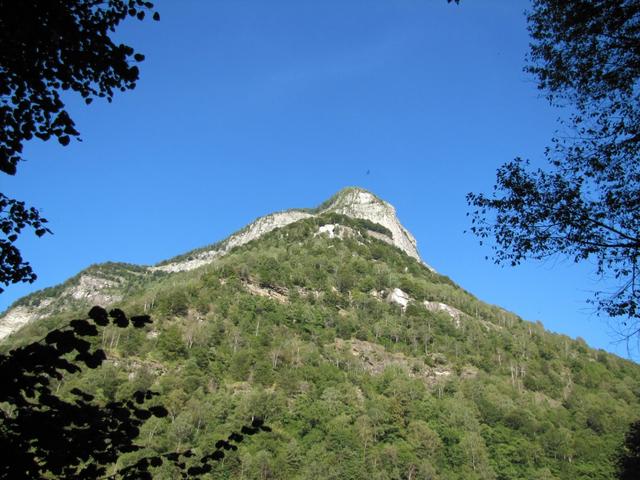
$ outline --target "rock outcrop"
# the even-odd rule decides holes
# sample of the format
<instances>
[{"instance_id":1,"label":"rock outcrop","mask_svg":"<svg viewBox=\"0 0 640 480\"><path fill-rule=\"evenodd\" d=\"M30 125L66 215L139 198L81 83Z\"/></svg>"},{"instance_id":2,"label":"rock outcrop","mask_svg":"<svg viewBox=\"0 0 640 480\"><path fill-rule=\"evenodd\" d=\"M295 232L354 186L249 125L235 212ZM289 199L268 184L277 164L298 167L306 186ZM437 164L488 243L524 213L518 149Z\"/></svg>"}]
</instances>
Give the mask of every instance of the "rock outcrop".
<instances>
[{"instance_id":1,"label":"rock outcrop","mask_svg":"<svg viewBox=\"0 0 640 480\"><path fill-rule=\"evenodd\" d=\"M108 306L120 300L123 296L118 290L126 281L124 277L112 276L108 278L100 274L99 271L85 272L68 281L65 287L47 295L46 290L33 299L26 297L20 304L9 309L0 318L0 340L21 328L24 325L32 321L49 316L55 313L75 307L89 307L93 305Z\"/></svg>"},{"instance_id":2,"label":"rock outcrop","mask_svg":"<svg viewBox=\"0 0 640 480\"><path fill-rule=\"evenodd\" d=\"M0 339L3 339L29 322L35 320L44 316L45 307L53 301L51 298L51 300L47 299L47 301L42 303L39 308L32 308L25 306L18 306L10 309L0 320Z\"/></svg>"},{"instance_id":3,"label":"rock outcrop","mask_svg":"<svg viewBox=\"0 0 640 480\"><path fill-rule=\"evenodd\" d=\"M252 241L273 230L312 216L311 214L302 211L292 210L291 211L279 212L267 215L259 218L238 232L230 236L217 247L197 253L185 260L181 260L152 267L149 269L167 272L177 272L195 269L212 262L216 258L227 253L232 249Z\"/></svg>"},{"instance_id":4,"label":"rock outcrop","mask_svg":"<svg viewBox=\"0 0 640 480\"><path fill-rule=\"evenodd\" d=\"M404 311L408 305L411 300L410 296L402 290L398 288L394 288L387 296L387 301L399 305Z\"/></svg>"},{"instance_id":5,"label":"rock outcrop","mask_svg":"<svg viewBox=\"0 0 640 480\"><path fill-rule=\"evenodd\" d=\"M368 220L386 227L392 233L392 239L376 232L370 232L371 236L392 244L403 251L408 255L423 263L417 249L417 242L410 232L402 226L397 217L395 208L390 204L380 199L372 193L358 187L350 187L339 192L317 208L308 210L296 209L270 214L259 218L218 245L187 256L187 258L168 262L150 269L167 272L175 272L191 270L212 262L218 257L227 253L233 248L250 242L275 229L280 228L303 219L327 213L336 213L355 218ZM319 231L328 233L333 237L333 228L325 226Z\"/></svg>"},{"instance_id":6,"label":"rock outcrop","mask_svg":"<svg viewBox=\"0 0 640 480\"><path fill-rule=\"evenodd\" d=\"M427 310L434 312L443 312L450 316L453 320L456 328L459 328L461 324L461 319L464 314L463 312L442 302L438 302L424 301L423 303Z\"/></svg>"},{"instance_id":7,"label":"rock outcrop","mask_svg":"<svg viewBox=\"0 0 640 480\"><path fill-rule=\"evenodd\" d=\"M415 238L402 225L398 219L394 207L366 190L355 187L349 187L339 192L315 209L294 209L267 215L259 218L223 241L208 248L203 248L151 267L132 266L137 274L158 272L171 273L192 270L213 262L217 258L237 247L252 241L276 229L304 219L328 213L335 213L358 219L363 219L383 226L391 232L391 236L369 230L368 235L393 245L424 264L419 256ZM0 340L17 330L30 321L43 317L67 307L71 302L81 306L97 304L108 306L121 298L117 291L120 285L127 281L117 276L113 279L97 275L83 273L66 288L52 295L46 295L35 303L22 302L6 311L0 318ZM343 238L352 230L347 226L328 224L319 228L319 233L334 237ZM398 298L394 297L390 301L399 302ZM400 306L406 307L406 302Z\"/></svg>"},{"instance_id":8,"label":"rock outcrop","mask_svg":"<svg viewBox=\"0 0 640 480\"><path fill-rule=\"evenodd\" d=\"M390 204L380 199L373 194L361 188L348 188L338 193L327 207L318 213L333 212L356 218L364 219L382 225L391 231L394 245L415 259L422 261L417 250L417 242L411 233L403 227L397 217L395 208Z\"/></svg>"}]
</instances>

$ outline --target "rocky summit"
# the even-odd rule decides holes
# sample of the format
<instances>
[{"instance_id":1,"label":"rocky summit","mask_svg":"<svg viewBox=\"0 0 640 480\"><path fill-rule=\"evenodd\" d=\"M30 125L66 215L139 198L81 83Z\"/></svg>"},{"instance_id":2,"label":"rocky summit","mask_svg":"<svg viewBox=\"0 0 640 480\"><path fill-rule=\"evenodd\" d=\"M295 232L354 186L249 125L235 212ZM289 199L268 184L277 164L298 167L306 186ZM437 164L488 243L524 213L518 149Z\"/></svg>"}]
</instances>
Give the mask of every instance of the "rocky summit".
<instances>
[{"instance_id":1,"label":"rocky summit","mask_svg":"<svg viewBox=\"0 0 640 480\"><path fill-rule=\"evenodd\" d=\"M139 328L102 327L92 341L106 352L107 362L100 367L55 380L56 394L71 399L78 388L100 405L129 398L135 391L151 389L160 395L153 400L167 407L167 417L149 419L136 434L140 450L121 455L117 466L123 469L149 456L194 449L199 457L213 451L215 442L259 417L272 429L247 439L200 478L287 479L438 479L447 480L568 479L615 479L616 459L630 425L640 413L640 365L588 346L583 340L558 335L497 306L488 305L421 261L415 239L400 223L392 206L364 189L348 187L315 208L290 210L264 216L222 241L151 266L110 263L91 266L59 286L37 292L17 301L0 319L3 350L44 339L49 331L85 316L93 304L120 309L130 315L150 314L153 323ZM154 478L177 478L177 472L164 463L153 471Z\"/></svg>"},{"instance_id":2,"label":"rocky summit","mask_svg":"<svg viewBox=\"0 0 640 480\"><path fill-rule=\"evenodd\" d=\"M165 262L160 266L152 267L158 270L170 272L189 270L211 262L214 258L227 252L231 249L258 238L268 232L300 220L333 212L345 215L353 218L364 219L383 226L391 232L390 236L382 235L378 237L394 245L412 257L421 260L417 250L417 243L412 234L402 226L396 215L395 208L390 204L380 199L372 193L361 188L351 187L342 190L323 203L318 207L311 209L291 209L286 211L273 213L259 218L215 247L202 249L196 253L190 254L177 260Z\"/></svg>"}]
</instances>

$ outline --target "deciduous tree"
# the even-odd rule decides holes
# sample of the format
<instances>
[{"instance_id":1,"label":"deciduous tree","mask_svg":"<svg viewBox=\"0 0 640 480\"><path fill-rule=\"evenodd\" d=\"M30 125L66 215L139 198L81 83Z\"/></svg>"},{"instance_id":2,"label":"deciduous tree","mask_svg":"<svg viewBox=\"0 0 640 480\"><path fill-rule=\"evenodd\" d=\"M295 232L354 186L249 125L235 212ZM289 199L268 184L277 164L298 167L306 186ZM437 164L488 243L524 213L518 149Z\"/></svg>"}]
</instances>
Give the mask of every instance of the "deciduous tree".
<instances>
[{"instance_id":1,"label":"deciduous tree","mask_svg":"<svg viewBox=\"0 0 640 480\"><path fill-rule=\"evenodd\" d=\"M625 437L624 443L618 453L617 463L618 471L618 478L621 480L631 480L637 477L638 472L640 472L640 420L632 423Z\"/></svg>"},{"instance_id":2,"label":"deciduous tree","mask_svg":"<svg viewBox=\"0 0 640 480\"><path fill-rule=\"evenodd\" d=\"M143 450L137 441L141 425L152 416L165 417L169 413L164 406L145 404L159 394L149 390L135 392L130 399L110 401L103 405L91 395L77 388L71 389L69 397L59 393L57 383L61 383L65 375L80 372L84 366L91 369L99 368L106 359L105 351L94 347L89 339L99 334L99 328L111 324L119 328L140 328L151 322L148 315L128 317L120 309L108 311L95 306L89 313L89 318L72 320L68 326L50 331L42 340L13 350L7 355L0 355L0 381L3 386L0 395L0 449L5 457L0 467L0 478L50 478L94 479L106 476L108 466L116 463L121 454ZM195 478L212 470L211 462L223 459L226 451L236 449L245 436L271 430L257 417L252 423L216 442L207 454L197 458L191 449L142 457L131 465L119 470L108 478L152 478L149 468L172 463L183 478Z\"/></svg>"},{"instance_id":3,"label":"deciduous tree","mask_svg":"<svg viewBox=\"0 0 640 480\"><path fill-rule=\"evenodd\" d=\"M623 335L629 338L640 333L640 280L638 263L640 252L640 104L638 85L640 77L640 2L636 0L584 0L569 2L558 0L535 0L528 15L531 49L526 70L536 77L539 88L553 105L567 108L569 115L561 121L563 133L557 134L545 152L547 167L532 169L528 161L518 158L504 165L498 171L493 194L469 193L467 199L472 208L472 230L482 239L494 239L494 258L497 263L516 265L527 259L543 259L556 255L566 256L577 262L591 261L595 266L596 273L608 280L612 290L598 292L590 301L597 307L597 311L613 317L622 317Z\"/></svg>"},{"instance_id":4,"label":"deciduous tree","mask_svg":"<svg viewBox=\"0 0 640 480\"><path fill-rule=\"evenodd\" d=\"M16 174L18 163L23 160L23 144L35 137L45 141L54 138L62 145L68 145L73 137L79 139L80 134L63 101L62 92L72 91L80 95L88 105L96 98L104 98L111 102L115 92L134 89L139 76L137 64L145 58L128 45L114 42L112 34L127 16L143 20L148 12L157 21L159 17L151 2L140 0L0 0L0 172L10 175ZM24 261L15 243L24 228L31 227L39 237L51 231L41 225L47 222L35 208L0 194L0 284L35 281L36 276L28 262Z\"/></svg>"}]
</instances>

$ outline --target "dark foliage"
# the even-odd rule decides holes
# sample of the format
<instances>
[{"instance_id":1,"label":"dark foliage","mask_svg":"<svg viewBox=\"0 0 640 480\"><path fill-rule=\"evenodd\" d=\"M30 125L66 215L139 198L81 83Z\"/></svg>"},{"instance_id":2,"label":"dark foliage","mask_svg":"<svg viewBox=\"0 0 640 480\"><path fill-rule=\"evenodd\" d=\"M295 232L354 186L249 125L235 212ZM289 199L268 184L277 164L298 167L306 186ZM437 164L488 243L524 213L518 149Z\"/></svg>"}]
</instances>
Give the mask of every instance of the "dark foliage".
<instances>
[{"instance_id":1,"label":"dark foliage","mask_svg":"<svg viewBox=\"0 0 640 480\"><path fill-rule=\"evenodd\" d=\"M72 137L78 137L79 133L61 98L61 91L73 90L90 104L96 96L111 101L115 91L133 89L139 76L138 67L130 63L142 61L145 57L126 45L114 43L110 35L128 15L142 20L153 7L152 3L140 0L39 0L17 1L3 0L0 4L0 94L2 100L0 111L0 171L13 175L22 156L23 142L35 137L45 140L55 137L61 145L67 145Z\"/></svg>"},{"instance_id":2,"label":"dark foliage","mask_svg":"<svg viewBox=\"0 0 640 480\"><path fill-rule=\"evenodd\" d=\"M637 479L640 472L640 419L630 425L630 427L626 435L624 444L618 456L617 462L618 466L618 478L621 480L633 480Z\"/></svg>"},{"instance_id":3,"label":"dark foliage","mask_svg":"<svg viewBox=\"0 0 640 480\"><path fill-rule=\"evenodd\" d=\"M71 392L76 398L70 401L60 398L56 393L55 384L67 374L81 371L81 365L93 369L99 367L106 358L104 351L94 348L86 338L98 336L98 325L104 324L103 320L116 319L122 312L114 310L110 314L98 307L94 307L89 314L89 318L70 321L69 327L53 330L41 341L13 350L7 355L0 356L0 381L3 386L0 399L7 407L0 410L2 417L0 443L5 459L0 467L0 477L5 478L39 478L49 475L67 478L94 478L105 473L105 466L114 462L121 453L133 451L139 448L133 444L143 422L152 415L165 416L167 411L157 406L152 410L140 404L156 395L151 391L137 393L134 400L111 402L103 406L92 402L94 397L76 388Z\"/></svg>"},{"instance_id":4,"label":"dark foliage","mask_svg":"<svg viewBox=\"0 0 640 480\"><path fill-rule=\"evenodd\" d=\"M107 467L116 462L121 454L142 449L135 442L142 424L152 416L165 417L168 412L162 405L145 405L158 394L149 390L135 392L131 399L110 402L104 405L95 402L93 396L76 388L71 390L74 399L63 398L57 394L56 383L61 382L65 375L80 372L82 366L92 369L98 368L106 359L105 351L93 347L88 338L98 336L99 328L110 324L126 329L130 323L136 328L141 328L152 321L146 315L129 318L120 310L115 308L109 312L100 307L95 307L88 314L89 318L72 320L67 327L52 330L40 341L13 350L7 355L0 355L0 400L2 423L0 427L0 445L4 458L0 468L0 478L38 478L52 476L61 478L92 479L105 475ZM243 427L241 433L232 433L227 439L217 442L213 451L187 467L183 459L195 456L192 450L146 457L117 473L114 477L131 478L152 478L147 469L169 461L179 468L184 478L193 477L211 470L210 462L224 458L224 450L237 450L236 444L243 440L243 434L252 435L262 430L269 431L260 419L254 419L251 425Z\"/></svg>"},{"instance_id":5,"label":"dark foliage","mask_svg":"<svg viewBox=\"0 0 640 480\"><path fill-rule=\"evenodd\" d=\"M147 332L119 329L105 313L95 321L109 322L98 338L118 364L105 364L97 372L86 368L76 376L66 376L60 391L69 399L72 386L102 398L135 400L134 391L151 389L160 393L150 405L163 404L170 414L166 419L150 419L141 429L138 442L146 449L121 456L116 464L133 478L149 474L134 472L134 465L148 454L162 457L139 464L157 478L178 478L190 468L202 466L201 457L225 454L224 462L211 462L212 471L203 478L369 478L374 464L377 478L504 479L615 479L613 457L639 409L640 371L638 365L602 351L591 350L584 341L546 332L541 324L527 322L501 308L484 304L443 276L434 273L400 250L356 228L341 239L316 234L321 220L313 216L274 230L229 252L206 268L160 276L123 273L132 266L102 265L88 271L103 279L122 274L123 281L110 293L123 295L120 305L126 312L148 311L157 322ZM29 344L61 320L58 316L33 321L9 340ZM31 300L30 306L47 301L50 311L77 311L78 305L56 301L66 287ZM260 416L276 433L251 437L239 427L254 415ZM405 311L384 299L397 286L412 298ZM232 429L245 438L238 452L216 443L220 438L236 445ZM274 296L259 296L252 287L264 281ZM432 306L447 304L457 316ZM188 455L169 456L168 452L184 452Z\"/></svg>"},{"instance_id":6,"label":"dark foliage","mask_svg":"<svg viewBox=\"0 0 640 480\"><path fill-rule=\"evenodd\" d=\"M24 202L9 198L0 192L0 284L5 285L20 282L33 282L36 277L29 264L23 261L21 254L14 244L22 230L27 227L32 227L38 237L51 232L45 225L48 221L41 217L38 211L34 208L26 207ZM0 293L4 290L0 286Z\"/></svg>"},{"instance_id":7,"label":"dark foliage","mask_svg":"<svg viewBox=\"0 0 640 480\"><path fill-rule=\"evenodd\" d=\"M196 456L193 449L156 455L142 458L132 465L122 469L115 475L109 478L138 479L153 479L152 473L148 471L150 467L159 467L165 462L171 463L179 471L182 478L194 478L212 471L212 463L225 459L225 451L237 451L239 443L243 441L245 437L255 435L261 431L270 432L271 428L265 425L262 419L254 418L250 425L242 426L241 433L233 432L225 439L218 440L215 444L215 450L186 465L189 460Z\"/></svg>"},{"instance_id":8,"label":"dark foliage","mask_svg":"<svg viewBox=\"0 0 640 480\"><path fill-rule=\"evenodd\" d=\"M61 97L63 91L75 91L89 104L96 98L105 98L110 102L115 92L134 89L140 73L136 64L145 58L128 45L114 43L111 34L122 21L129 16L141 20L152 11L153 3L140 0L0 0L0 172L14 175L21 160L24 142L35 137L45 141L55 137L61 145L68 145L72 137L79 138L79 133ZM28 226L33 228L38 236L51 232L42 226L46 221L34 207L28 208L23 203L0 194L0 284L35 281L36 276L29 264L24 261L15 243L22 229ZM151 14L157 21L160 15L156 12Z\"/></svg>"},{"instance_id":9,"label":"dark foliage","mask_svg":"<svg viewBox=\"0 0 640 480\"><path fill-rule=\"evenodd\" d=\"M529 65L525 69L537 77L539 87L553 104L570 108L572 113L563 123L563 129L573 133L555 137L546 152L548 164L546 169L531 170L527 161L517 159L499 168L493 195L469 193L467 202L474 207L472 231L482 238L495 239L495 262L515 265L528 258L541 259L558 254L565 255L577 262L589 260L595 264L597 273L615 285L611 292L599 292L590 301L596 305L598 311L614 317L628 317L622 323L622 334L628 338L637 334L640 326L638 263L640 248L640 165L637 158L640 150L640 99L637 88L640 70L640 2L610 0L567 2L556 0L536 0L528 17L532 41Z\"/></svg>"}]
</instances>

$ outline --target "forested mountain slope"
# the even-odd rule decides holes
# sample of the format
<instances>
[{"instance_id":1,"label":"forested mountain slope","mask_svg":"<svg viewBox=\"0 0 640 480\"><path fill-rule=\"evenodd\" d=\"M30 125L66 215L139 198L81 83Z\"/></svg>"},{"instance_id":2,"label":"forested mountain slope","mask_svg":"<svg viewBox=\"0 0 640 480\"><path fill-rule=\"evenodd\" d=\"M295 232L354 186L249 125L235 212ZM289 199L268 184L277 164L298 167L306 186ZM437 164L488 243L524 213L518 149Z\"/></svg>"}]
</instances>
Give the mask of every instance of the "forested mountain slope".
<instances>
[{"instance_id":1,"label":"forested mountain slope","mask_svg":"<svg viewBox=\"0 0 640 480\"><path fill-rule=\"evenodd\" d=\"M98 304L113 304L149 278L165 274L192 270L207 265L236 248L258 238L271 231L297 221L321 215L338 214L367 222L369 234L394 245L412 257L420 261L415 238L399 222L394 207L366 190L356 187L349 187L340 191L315 208L291 209L266 215L257 219L223 240L174 257L151 267L111 262L91 266L60 285L42 290L26 296L16 302L5 312L0 315L0 340L18 330L27 323L48 316L52 313Z\"/></svg>"},{"instance_id":2,"label":"forested mountain slope","mask_svg":"<svg viewBox=\"0 0 640 480\"><path fill-rule=\"evenodd\" d=\"M64 380L59 389L67 392L77 386L104 401L129 396L134 390L151 387L162 393L161 401L171 413L166 419L150 418L138 439L148 452L164 452L189 446L204 447L253 416L262 416L273 431L256 436L220 463L208 478L355 479L613 479L613 456L630 422L640 417L640 366L543 328L498 307L485 304L395 245L394 234L388 227L334 211L317 213L271 230L192 270L170 273L114 264L92 268L115 269L124 280L110 286L113 304L132 314L149 313L155 322L145 330L106 329L100 341L110 357L106 367ZM38 340L51 328L85 313L85 304L69 302L54 314L39 318L8 338L4 347ZM122 458L122 465L133 462L144 450ZM157 478L173 478L169 469L156 472Z\"/></svg>"}]
</instances>

